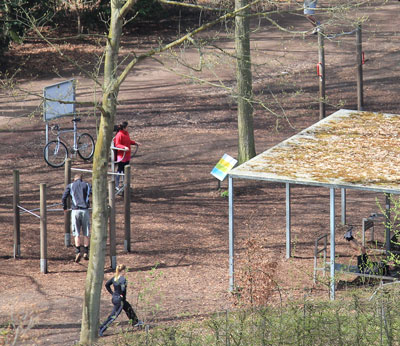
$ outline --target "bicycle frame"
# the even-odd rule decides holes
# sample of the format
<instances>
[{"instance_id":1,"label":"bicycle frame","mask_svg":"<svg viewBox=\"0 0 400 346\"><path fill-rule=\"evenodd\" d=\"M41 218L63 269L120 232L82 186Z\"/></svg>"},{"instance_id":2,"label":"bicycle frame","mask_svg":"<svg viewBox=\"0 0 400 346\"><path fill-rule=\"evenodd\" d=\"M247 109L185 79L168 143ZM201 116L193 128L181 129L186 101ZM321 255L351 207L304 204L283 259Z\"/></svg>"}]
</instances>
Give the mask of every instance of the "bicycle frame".
<instances>
[{"instance_id":1,"label":"bicycle frame","mask_svg":"<svg viewBox=\"0 0 400 346\"><path fill-rule=\"evenodd\" d=\"M61 136L63 133L74 132L74 136L73 145L72 144L71 148L75 153L77 150L77 143L78 131L77 133L76 129L66 129L64 130L58 130L57 135L57 140L61 142L62 137ZM65 141L64 142L65 144Z\"/></svg>"},{"instance_id":2,"label":"bicycle frame","mask_svg":"<svg viewBox=\"0 0 400 346\"><path fill-rule=\"evenodd\" d=\"M77 139L79 134L77 131L77 122L73 120L73 128L71 129L63 129L65 130L60 129L60 128L58 124L56 126L58 127L56 137L57 135L57 141L61 142L61 135L64 133L73 132L74 135L72 148L73 152L76 152L78 148L77 145ZM48 143L48 139L47 137L47 141L46 145Z\"/></svg>"},{"instance_id":3,"label":"bicycle frame","mask_svg":"<svg viewBox=\"0 0 400 346\"><path fill-rule=\"evenodd\" d=\"M82 119L76 118L74 116L73 123L74 123L73 128L63 129L62 130L58 124L53 125L51 128L52 133L56 138L46 142L44 149L44 160L51 166L57 168L62 166L67 158L68 154L77 154L84 160L88 160L92 158L94 151L95 143L93 137L89 134L84 132L82 133L78 133L76 123ZM73 142L71 146L70 142L70 137L68 141L66 141L62 138L62 134L73 132ZM51 159L48 153L49 148L52 150Z\"/></svg>"}]
</instances>

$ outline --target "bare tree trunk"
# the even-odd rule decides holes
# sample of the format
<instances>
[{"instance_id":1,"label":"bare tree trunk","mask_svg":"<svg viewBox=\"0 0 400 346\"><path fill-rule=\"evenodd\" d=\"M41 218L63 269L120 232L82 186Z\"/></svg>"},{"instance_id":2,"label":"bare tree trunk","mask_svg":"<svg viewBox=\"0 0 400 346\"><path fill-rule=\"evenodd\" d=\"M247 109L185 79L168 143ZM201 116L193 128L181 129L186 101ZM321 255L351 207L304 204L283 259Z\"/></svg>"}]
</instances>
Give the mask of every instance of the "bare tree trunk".
<instances>
[{"instance_id":1,"label":"bare tree trunk","mask_svg":"<svg viewBox=\"0 0 400 346\"><path fill-rule=\"evenodd\" d=\"M107 193L108 189L107 178L108 159L117 105L119 87L129 72L137 62L178 45L189 39L198 32L202 31L216 23L234 14L222 16L218 20L208 23L159 49L152 49L147 53L132 59L119 76L117 76L118 56L124 16L128 13L136 0L110 0L111 14L110 25L105 53L103 92L100 123L93 161L93 176L92 180L93 194L93 201L92 228L89 263L86 278L81 330L80 343L84 345L91 345L97 340L98 334L101 291L104 276L104 268L106 248L108 210L107 205ZM246 35L247 39L246 44L240 44L239 50L247 59L238 59L238 68L245 77L241 77L239 85L240 94L239 101L247 112L243 112L246 116L245 121L240 122L246 126L239 125L239 128L245 128L246 136L241 136L245 139L246 157L254 156L254 146L251 103L249 102L252 92L251 81L249 35L249 27L248 18L243 18L247 24ZM244 50L241 45L246 46ZM243 36L239 33L238 37Z\"/></svg>"},{"instance_id":2,"label":"bare tree trunk","mask_svg":"<svg viewBox=\"0 0 400 346\"><path fill-rule=\"evenodd\" d=\"M107 207L108 195L107 174L109 153L113 130L117 101L118 89L116 85L117 78L116 73L120 41L122 29L122 21L119 15L123 2L116 0L111 0L111 19L105 58L102 111L93 162L93 175L92 179L93 199L92 207L93 212L92 217L92 227L89 262L86 279L84 300L82 316L80 343L85 345L94 343L98 337L100 303L101 293L104 275L104 267L106 250L107 228L107 221L108 211Z\"/></svg>"},{"instance_id":3,"label":"bare tree trunk","mask_svg":"<svg viewBox=\"0 0 400 346\"><path fill-rule=\"evenodd\" d=\"M252 97L252 78L250 52L250 39L249 34L250 30L249 19L249 8L245 9L235 16L235 43L237 63L237 84L238 94L237 98L238 106L238 160L240 164L255 156L254 130L253 125L253 109L251 101ZM235 0L235 10L240 9L248 4L248 0Z\"/></svg>"}]
</instances>

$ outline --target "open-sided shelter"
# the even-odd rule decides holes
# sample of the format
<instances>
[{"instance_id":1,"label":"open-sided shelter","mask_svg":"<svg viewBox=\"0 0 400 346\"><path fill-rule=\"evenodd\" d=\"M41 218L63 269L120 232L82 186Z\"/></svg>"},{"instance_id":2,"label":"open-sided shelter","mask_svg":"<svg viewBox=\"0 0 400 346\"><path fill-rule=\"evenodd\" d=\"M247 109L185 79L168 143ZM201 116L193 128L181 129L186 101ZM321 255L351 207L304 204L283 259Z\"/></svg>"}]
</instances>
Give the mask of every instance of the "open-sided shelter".
<instances>
[{"instance_id":1,"label":"open-sided shelter","mask_svg":"<svg viewBox=\"0 0 400 346\"><path fill-rule=\"evenodd\" d=\"M290 257L291 233L290 188L291 184L299 184L325 187L330 189L330 255L331 299L335 298L335 189L341 189L342 217L342 223L345 223L346 211L346 189L355 189L386 193L387 208L390 194L400 194L400 115L368 112L341 109L310 127L269 149L243 164L231 170L228 175L229 187L229 261L230 289L234 289L234 179L250 179L286 183L286 257ZM386 228L386 240L390 239L390 227ZM386 241L386 249L390 251L390 241Z\"/></svg>"}]
</instances>

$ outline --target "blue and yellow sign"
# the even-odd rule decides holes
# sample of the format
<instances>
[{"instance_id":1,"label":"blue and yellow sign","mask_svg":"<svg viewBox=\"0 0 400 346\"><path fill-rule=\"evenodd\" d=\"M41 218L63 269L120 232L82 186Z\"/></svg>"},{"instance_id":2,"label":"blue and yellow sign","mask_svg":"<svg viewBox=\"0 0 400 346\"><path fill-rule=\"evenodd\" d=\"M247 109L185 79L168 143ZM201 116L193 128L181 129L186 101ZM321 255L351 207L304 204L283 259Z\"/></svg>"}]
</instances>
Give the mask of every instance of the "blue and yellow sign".
<instances>
[{"instance_id":1,"label":"blue and yellow sign","mask_svg":"<svg viewBox=\"0 0 400 346\"><path fill-rule=\"evenodd\" d=\"M216 165L211 172L212 175L221 181L223 181L226 177L229 171L234 167L237 162L238 161L227 154L224 154L223 156Z\"/></svg>"}]
</instances>

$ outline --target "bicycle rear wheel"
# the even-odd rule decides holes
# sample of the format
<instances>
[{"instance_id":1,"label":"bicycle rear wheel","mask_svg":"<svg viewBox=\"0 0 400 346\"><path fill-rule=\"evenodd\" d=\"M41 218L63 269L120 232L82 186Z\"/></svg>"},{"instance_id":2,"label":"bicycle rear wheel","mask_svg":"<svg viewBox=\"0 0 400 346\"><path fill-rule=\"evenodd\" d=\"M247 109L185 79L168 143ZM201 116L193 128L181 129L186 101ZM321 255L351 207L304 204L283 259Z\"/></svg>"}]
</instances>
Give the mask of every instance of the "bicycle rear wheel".
<instances>
[{"instance_id":1,"label":"bicycle rear wheel","mask_svg":"<svg viewBox=\"0 0 400 346\"><path fill-rule=\"evenodd\" d=\"M54 141L51 141L45 146L44 151L44 158L47 164L55 168L63 166L65 162L68 157L68 150L64 143L61 142L56 140L52 140Z\"/></svg>"},{"instance_id":2,"label":"bicycle rear wheel","mask_svg":"<svg viewBox=\"0 0 400 346\"><path fill-rule=\"evenodd\" d=\"M80 157L84 160L88 160L93 156L94 152L94 141L91 135L87 133L83 133L78 137L77 150L77 151Z\"/></svg>"},{"instance_id":3,"label":"bicycle rear wheel","mask_svg":"<svg viewBox=\"0 0 400 346\"><path fill-rule=\"evenodd\" d=\"M132 157L138 152L138 148L139 148L138 144L134 144L131 148L131 157Z\"/></svg>"}]
</instances>

